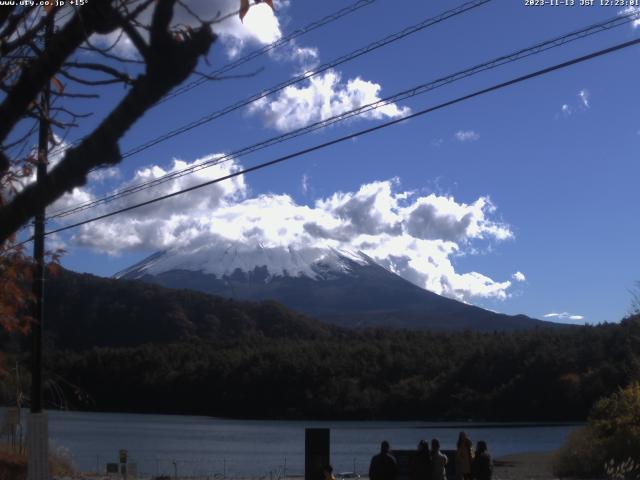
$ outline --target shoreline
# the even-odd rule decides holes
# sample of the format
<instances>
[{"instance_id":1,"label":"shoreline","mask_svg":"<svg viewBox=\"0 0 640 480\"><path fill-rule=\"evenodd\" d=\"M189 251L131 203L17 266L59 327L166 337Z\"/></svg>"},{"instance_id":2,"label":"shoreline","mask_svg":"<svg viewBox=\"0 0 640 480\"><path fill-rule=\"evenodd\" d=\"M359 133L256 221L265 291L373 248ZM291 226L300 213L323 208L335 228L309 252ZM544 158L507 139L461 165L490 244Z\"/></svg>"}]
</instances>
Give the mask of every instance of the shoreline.
<instances>
[{"instance_id":1,"label":"shoreline","mask_svg":"<svg viewBox=\"0 0 640 480\"><path fill-rule=\"evenodd\" d=\"M225 416L203 413L189 413L154 411L141 411L86 409L61 409L51 408L45 410L51 414L90 414L155 416L201 418L224 421L275 422L288 422L318 424L325 423L382 422L388 422L396 424L414 424L406 427L419 429L423 428L440 429L455 428L459 429L472 428L515 428L538 427L579 426L586 425L586 419L579 420L534 420L518 419L506 420L468 419L428 419L420 418L416 419L378 418L317 418L311 417L307 418L294 416L290 417L253 417L249 416L243 417ZM0 414L5 413L14 406L0 404ZM30 411L24 406L21 411L26 414Z\"/></svg>"}]
</instances>

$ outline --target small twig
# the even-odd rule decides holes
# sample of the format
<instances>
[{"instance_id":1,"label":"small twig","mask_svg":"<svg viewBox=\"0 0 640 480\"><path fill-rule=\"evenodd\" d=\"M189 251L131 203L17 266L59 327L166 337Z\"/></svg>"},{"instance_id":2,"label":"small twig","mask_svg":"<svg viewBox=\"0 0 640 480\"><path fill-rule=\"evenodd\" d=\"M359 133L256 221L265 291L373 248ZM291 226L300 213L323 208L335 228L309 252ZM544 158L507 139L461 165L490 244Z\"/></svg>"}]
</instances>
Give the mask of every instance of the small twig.
<instances>
[{"instance_id":1,"label":"small twig","mask_svg":"<svg viewBox=\"0 0 640 480\"><path fill-rule=\"evenodd\" d=\"M25 32L20 35L12 42L4 43L0 44L0 55L4 55L12 51L16 48L25 44L30 44L33 39L43 28L45 24L49 21L50 15L45 13L36 24L35 19L32 25Z\"/></svg>"},{"instance_id":2,"label":"small twig","mask_svg":"<svg viewBox=\"0 0 640 480\"><path fill-rule=\"evenodd\" d=\"M126 18L132 20L132 19L136 19L139 14L141 13L156 0L145 0L137 7L132 12L128 12L128 10L125 5L125 12L127 12L127 14Z\"/></svg>"},{"instance_id":3,"label":"small twig","mask_svg":"<svg viewBox=\"0 0 640 480\"><path fill-rule=\"evenodd\" d=\"M108 53L112 50L119 44L122 39L124 35L124 32L121 28L115 40L108 47L104 47L100 49L100 53Z\"/></svg>"},{"instance_id":4,"label":"small twig","mask_svg":"<svg viewBox=\"0 0 640 480\"><path fill-rule=\"evenodd\" d=\"M149 47L137 30L133 27L130 21L119 15L119 23L121 28L127 35L142 57L147 61L149 61L150 52L149 51Z\"/></svg>"},{"instance_id":5,"label":"small twig","mask_svg":"<svg viewBox=\"0 0 640 480\"><path fill-rule=\"evenodd\" d=\"M131 82L132 78L127 74L121 71L109 66L103 64L97 63L75 62L69 62L64 64L65 67L81 69L96 71L110 75L115 78L122 80L124 82Z\"/></svg>"},{"instance_id":6,"label":"small twig","mask_svg":"<svg viewBox=\"0 0 640 480\"><path fill-rule=\"evenodd\" d=\"M196 20L201 23L205 25L210 25L216 22L216 18L220 15L219 11L217 15L210 20L204 20L188 6L185 2L181 0L177 0L178 4L191 16Z\"/></svg>"},{"instance_id":7,"label":"small twig","mask_svg":"<svg viewBox=\"0 0 640 480\"><path fill-rule=\"evenodd\" d=\"M57 97L72 98L79 98L92 99L99 98L101 97L97 94L87 94L79 93L59 92L52 92L52 96L53 95Z\"/></svg>"},{"instance_id":8,"label":"small twig","mask_svg":"<svg viewBox=\"0 0 640 480\"><path fill-rule=\"evenodd\" d=\"M5 151L11 149L25 141L34 134L38 127L38 122L34 122L32 126L23 136L16 140L10 143L2 145L1 149Z\"/></svg>"},{"instance_id":9,"label":"small twig","mask_svg":"<svg viewBox=\"0 0 640 480\"><path fill-rule=\"evenodd\" d=\"M31 6L20 10L12 15L6 20L6 24L0 33L0 38L10 38L16 31L23 19L26 18L30 11L35 8L35 6Z\"/></svg>"},{"instance_id":10,"label":"small twig","mask_svg":"<svg viewBox=\"0 0 640 480\"><path fill-rule=\"evenodd\" d=\"M70 80L83 85L90 86L108 85L112 84L121 83L129 84L133 81L129 78L123 79L118 78L99 80L90 80L81 78L74 75L68 72L61 70L59 73L66 78Z\"/></svg>"},{"instance_id":11,"label":"small twig","mask_svg":"<svg viewBox=\"0 0 640 480\"><path fill-rule=\"evenodd\" d=\"M71 111L66 108L62 107L54 107L49 110L67 114L75 119L82 118L87 118L91 117L94 113L90 113L82 114Z\"/></svg>"}]
</instances>

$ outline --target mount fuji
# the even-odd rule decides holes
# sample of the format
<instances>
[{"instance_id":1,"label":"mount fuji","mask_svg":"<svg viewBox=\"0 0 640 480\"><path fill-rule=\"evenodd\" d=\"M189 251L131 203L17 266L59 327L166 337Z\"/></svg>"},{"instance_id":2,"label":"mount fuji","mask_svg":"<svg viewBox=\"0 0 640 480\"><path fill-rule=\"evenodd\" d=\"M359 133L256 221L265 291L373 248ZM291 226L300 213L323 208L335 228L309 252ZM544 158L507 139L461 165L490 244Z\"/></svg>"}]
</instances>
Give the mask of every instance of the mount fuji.
<instances>
[{"instance_id":1,"label":"mount fuji","mask_svg":"<svg viewBox=\"0 0 640 480\"><path fill-rule=\"evenodd\" d=\"M526 329L554 324L520 315L512 316L497 313L441 296L419 287L381 266L364 253L332 249L314 248L301 249L287 248L267 248L260 245L229 244L224 246L207 245L194 249L174 249L157 252L131 267L116 274L114 278L137 279L171 288L188 289L235 299L255 301L274 300L288 307L326 322L349 328L384 327L429 330L458 330L467 329L481 331Z\"/></svg>"}]
</instances>

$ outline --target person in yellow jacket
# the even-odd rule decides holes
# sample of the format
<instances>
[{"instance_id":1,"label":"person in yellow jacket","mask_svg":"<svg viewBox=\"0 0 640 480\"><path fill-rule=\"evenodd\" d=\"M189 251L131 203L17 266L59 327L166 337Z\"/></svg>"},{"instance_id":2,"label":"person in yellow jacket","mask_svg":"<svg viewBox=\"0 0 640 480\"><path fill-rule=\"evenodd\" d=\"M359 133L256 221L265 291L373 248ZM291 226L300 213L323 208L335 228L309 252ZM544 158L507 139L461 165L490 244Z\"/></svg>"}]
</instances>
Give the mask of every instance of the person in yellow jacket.
<instances>
[{"instance_id":1,"label":"person in yellow jacket","mask_svg":"<svg viewBox=\"0 0 640 480\"><path fill-rule=\"evenodd\" d=\"M465 432L460 432L457 444L457 448L455 456L455 468L456 480L471 480L471 472L473 456L472 455L472 443Z\"/></svg>"}]
</instances>

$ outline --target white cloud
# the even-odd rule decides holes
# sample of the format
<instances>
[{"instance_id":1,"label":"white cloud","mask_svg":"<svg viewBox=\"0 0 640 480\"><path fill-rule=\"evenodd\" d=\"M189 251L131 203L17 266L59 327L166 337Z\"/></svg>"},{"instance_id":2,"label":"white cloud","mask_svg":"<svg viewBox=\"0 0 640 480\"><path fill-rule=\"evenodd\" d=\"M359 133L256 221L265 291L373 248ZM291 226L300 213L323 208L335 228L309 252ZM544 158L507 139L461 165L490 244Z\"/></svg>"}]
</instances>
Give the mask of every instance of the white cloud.
<instances>
[{"instance_id":1,"label":"white cloud","mask_svg":"<svg viewBox=\"0 0 640 480\"><path fill-rule=\"evenodd\" d=\"M518 282L522 282L526 281L526 277L522 272L518 271L517 270L512 276L513 279Z\"/></svg>"},{"instance_id":2,"label":"white cloud","mask_svg":"<svg viewBox=\"0 0 640 480\"><path fill-rule=\"evenodd\" d=\"M581 103L584 108L590 108L590 95L587 89L581 89L578 95L580 98Z\"/></svg>"},{"instance_id":3,"label":"white cloud","mask_svg":"<svg viewBox=\"0 0 640 480\"><path fill-rule=\"evenodd\" d=\"M625 9L619 12L620 15L635 14L636 14L640 15L640 7L632 6L630 6ZM632 28L636 28L640 27L640 17L637 17L631 22Z\"/></svg>"},{"instance_id":4,"label":"white cloud","mask_svg":"<svg viewBox=\"0 0 640 480\"><path fill-rule=\"evenodd\" d=\"M514 237L509 228L504 225L486 220L486 214L494 212L495 208L488 197L481 197L470 205L457 203L452 197L430 195L416 199L413 205L404 209L405 214L405 226L408 232L417 238L430 239L440 239L457 242L462 242L469 239L492 237L499 240L504 240Z\"/></svg>"},{"instance_id":5,"label":"white cloud","mask_svg":"<svg viewBox=\"0 0 640 480\"><path fill-rule=\"evenodd\" d=\"M259 44L270 44L282 37L282 34L279 22L274 12L265 2L251 7L241 23L246 29L246 34L239 29L237 23L232 35L236 37L241 38L246 35L251 35ZM237 19L234 15L231 19Z\"/></svg>"},{"instance_id":6,"label":"white cloud","mask_svg":"<svg viewBox=\"0 0 640 480\"><path fill-rule=\"evenodd\" d=\"M269 56L276 60L284 62L293 62L298 64L299 70L295 75L299 75L311 71L317 67L320 61L320 54L318 49L314 47L301 47L294 39L276 48L269 51Z\"/></svg>"},{"instance_id":7,"label":"white cloud","mask_svg":"<svg viewBox=\"0 0 640 480\"><path fill-rule=\"evenodd\" d=\"M225 46L227 54L230 58L236 57L250 44L264 45L274 42L282 37L281 27L276 14L270 7L263 3L251 7L241 23L238 15L233 15L221 22L213 25L214 32L220 36L221 43ZM238 9L238 0L220 0L212 2L211 0L189 0L188 4L192 10L202 15L211 17L214 12L221 12L223 16ZM276 4L276 12L287 6Z\"/></svg>"},{"instance_id":8,"label":"white cloud","mask_svg":"<svg viewBox=\"0 0 640 480\"><path fill-rule=\"evenodd\" d=\"M577 102L566 103L561 105L560 111L561 115L567 118L573 115L574 113L583 112L591 108L591 97L590 93L587 89L583 88L577 94L578 98Z\"/></svg>"},{"instance_id":9,"label":"white cloud","mask_svg":"<svg viewBox=\"0 0 640 480\"><path fill-rule=\"evenodd\" d=\"M88 180L92 182L104 182L108 180L111 180L120 178L121 174L120 170L116 167L111 167L107 168L103 168L95 170L90 172L88 176Z\"/></svg>"},{"instance_id":10,"label":"white cloud","mask_svg":"<svg viewBox=\"0 0 640 480\"><path fill-rule=\"evenodd\" d=\"M463 142L471 142L479 140L480 136L478 133L472 130L467 130L465 131L461 130L455 133L455 137L458 141Z\"/></svg>"},{"instance_id":11,"label":"white cloud","mask_svg":"<svg viewBox=\"0 0 640 480\"><path fill-rule=\"evenodd\" d=\"M309 77L302 85L290 86L274 97L260 99L253 104L248 111L262 116L267 126L284 132L343 113L368 104L379 102L381 88L379 84L358 77L342 82L340 71L330 70L316 76L310 76L320 62L320 54L318 48L299 45L295 39L269 51L269 57L278 61L294 62L299 73L308 73ZM212 25L214 30L230 58L236 58L249 44L266 45L282 39L283 33L276 13L265 2L251 6L242 23L237 14ZM173 25L197 27L199 23L190 12L204 19L212 19L238 9L237 0L186 0L189 11L179 6L175 9ZM108 35L94 35L92 41L103 47L115 46L114 51L123 57L136 58L138 54L130 39L119 30ZM395 118L409 114L411 109L391 103L364 113L358 118L372 119ZM153 8L148 8L141 16L141 22L148 25ZM289 2L281 1L275 4L277 13L288 7ZM148 32L140 29L141 36L146 37Z\"/></svg>"},{"instance_id":12,"label":"white cloud","mask_svg":"<svg viewBox=\"0 0 640 480\"><path fill-rule=\"evenodd\" d=\"M109 51L114 54L127 59L140 59L141 57L138 51L135 47L129 36L121 30L116 30L108 34L94 34L89 38L89 43L94 46Z\"/></svg>"},{"instance_id":13,"label":"white cloud","mask_svg":"<svg viewBox=\"0 0 640 480\"><path fill-rule=\"evenodd\" d=\"M178 196L170 200L151 205L82 227L73 240L80 245L89 246L114 255L123 250L135 250L141 248L164 249L181 242L189 242L207 219L208 214L222 204L244 198L246 194L246 187L243 176L238 177ZM219 164L176 179L153 189L144 190L123 198L112 201L106 207L102 207L102 212L112 211L129 205L143 202L164 194L175 192L237 171L240 167L231 161ZM191 163L174 159L172 166L167 169L156 166L139 169L130 180L122 184L117 190L147 182L184 169L197 164L215 159L217 155L210 155ZM95 216L96 210L89 210L83 216ZM89 195L85 190L81 190L82 194Z\"/></svg>"},{"instance_id":14,"label":"white cloud","mask_svg":"<svg viewBox=\"0 0 640 480\"><path fill-rule=\"evenodd\" d=\"M341 192L316 200L312 206L299 205L287 194L265 194L250 198L243 176L229 180L168 200L83 226L73 239L78 244L113 254L123 251L148 250L172 248L191 249L212 245L223 245L230 248L245 248L249 245L275 249L294 248L302 252L330 248L364 252L385 267L417 285L447 296L465 301L477 298L506 299L511 281L497 281L479 272L458 272L451 261L454 256L472 251L472 243L482 239L494 242L514 237L509 227L490 218L495 210L488 197L480 197L470 204L458 202L452 197L434 195L420 196L416 193L401 191L398 179L368 183L353 192ZM227 162L213 168L201 170L197 173L108 205L108 210L91 211L91 215L118 208L237 171L241 166L233 162ZM138 171L121 188L160 176L186 167L189 163L175 160L171 168L150 167Z\"/></svg>"},{"instance_id":15,"label":"white cloud","mask_svg":"<svg viewBox=\"0 0 640 480\"><path fill-rule=\"evenodd\" d=\"M305 172L302 177L301 186L302 190L305 195L308 193L309 187L309 177Z\"/></svg>"},{"instance_id":16,"label":"white cloud","mask_svg":"<svg viewBox=\"0 0 640 480\"><path fill-rule=\"evenodd\" d=\"M265 45L273 42L282 37L280 24L275 12L265 4L260 4L252 6L241 23L238 15L227 15L238 10L239 4L237 0L186 0L185 3L191 11L204 20L211 20L218 17L225 20L214 23L212 27L214 32L219 35L219 40L225 47L228 56L232 58L238 55L247 46L252 44ZM92 35L91 42L102 47L114 46L114 52L127 58L137 57L137 52L129 37L119 30L106 35ZM172 23L174 27L182 26L199 27L201 22L185 9L180 6L176 6ZM149 8L140 14L139 21L145 25L150 23L153 9ZM286 8L287 3L280 2L275 4L277 9ZM140 33L145 39L149 34L143 29L139 29Z\"/></svg>"},{"instance_id":17,"label":"white cloud","mask_svg":"<svg viewBox=\"0 0 640 480\"><path fill-rule=\"evenodd\" d=\"M380 85L357 77L349 80L345 83L341 81L341 74L334 70L329 70L323 74L311 77L307 80L303 86L289 86L282 91L274 98L263 98L253 103L250 108L251 113L261 115L268 126L280 131L288 131L344 113L362 106L380 101ZM357 118L374 119L395 118L407 115L411 110L407 107L400 107L393 103L368 111Z\"/></svg>"},{"instance_id":18,"label":"white cloud","mask_svg":"<svg viewBox=\"0 0 640 480\"><path fill-rule=\"evenodd\" d=\"M290 44L294 46L293 47L290 54L292 58L299 62L303 66L306 71L318 65L319 59L319 49L312 47L300 47L293 43Z\"/></svg>"},{"instance_id":19,"label":"white cloud","mask_svg":"<svg viewBox=\"0 0 640 480\"><path fill-rule=\"evenodd\" d=\"M544 318L550 318L562 321L582 321L585 317L581 315L572 314L567 312L556 313L555 311L550 313L546 314L545 313Z\"/></svg>"}]
</instances>

